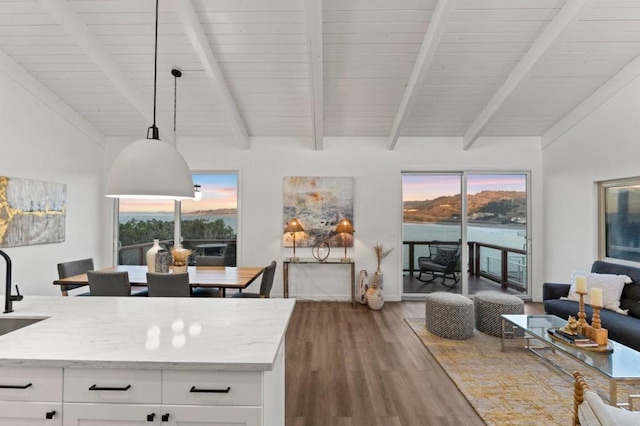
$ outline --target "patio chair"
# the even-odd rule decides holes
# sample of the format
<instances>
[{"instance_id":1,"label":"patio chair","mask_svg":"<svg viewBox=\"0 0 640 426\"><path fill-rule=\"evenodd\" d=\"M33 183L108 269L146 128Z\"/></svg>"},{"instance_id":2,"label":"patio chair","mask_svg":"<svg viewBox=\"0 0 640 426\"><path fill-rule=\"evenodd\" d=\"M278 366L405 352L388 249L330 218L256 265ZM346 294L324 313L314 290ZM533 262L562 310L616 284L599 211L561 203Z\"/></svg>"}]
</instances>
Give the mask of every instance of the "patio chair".
<instances>
[{"instance_id":1,"label":"patio chair","mask_svg":"<svg viewBox=\"0 0 640 426\"><path fill-rule=\"evenodd\" d=\"M438 277L442 277L442 284L447 287L452 287L460 280L456 274L457 265L461 256L461 243L453 243L433 241L429 246L429 256L419 257L418 262L420 272L417 279L426 283L430 283ZM431 279L422 279L423 274L431 275ZM447 279L454 280L448 284Z\"/></svg>"}]
</instances>

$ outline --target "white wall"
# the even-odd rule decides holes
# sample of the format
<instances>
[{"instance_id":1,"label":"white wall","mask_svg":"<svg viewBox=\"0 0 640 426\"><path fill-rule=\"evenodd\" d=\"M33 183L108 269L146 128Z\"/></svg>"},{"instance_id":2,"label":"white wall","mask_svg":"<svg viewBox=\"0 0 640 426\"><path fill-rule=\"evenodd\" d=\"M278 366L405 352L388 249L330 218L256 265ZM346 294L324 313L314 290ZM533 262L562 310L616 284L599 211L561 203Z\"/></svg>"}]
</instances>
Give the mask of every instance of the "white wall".
<instances>
[{"instance_id":1,"label":"white wall","mask_svg":"<svg viewBox=\"0 0 640 426\"><path fill-rule=\"evenodd\" d=\"M284 176L351 176L355 178L355 204L354 208L355 246L348 249L348 255L356 261L356 274L363 268L371 274L375 269L374 243L379 242L394 252L383 261L385 299L399 301L401 294L401 258L402 236L401 171L457 171L464 170L531 171L533 204L538 206L542 204L541 182L541 156L538 138L482 138L468 151L462 151L460 138L402 138L395 151L389 151L385 138L325 138L325 150L319 151L310 150L310 140L298 138L253 138L249 150L238 149L232 141L182 137L178 145L193 171L238 170L240 174L239 263L246 265L265 265L273 259L279 261L272 295L282 295L282 260L291 256L291 248L282 247L282 200L283 180ZM290 294L301 298L346 300L350 298L348 268L340 267L295 265L290 268ZM131 140L108 139L106 159L107 163ZM535 210L532 216L534 240L541 237L542 216ZM534 244L534 283L539 282L540 252ZM341 258L344 253L343 248L333 248L331 258ZM298 249L299 257L311 257L310 249ZM536 289L533 296L539 298L540 290Z\"/></svg>"},{"instance_id":2,"label":"white wall","mask_svg":"<svg viewBox=\"0 0 640 426\"><path fill-rule=\"evenodd\" d=\"M12 258L13 272L13 283L18 285L22 294L61 294L51 283L57 276L56 263L87 257L94 257L99 265L103 255L99 245L104 222L102 200L102 164L103 148L77 130L53 110L41 102L6 74L0 71L0 92L2 96L0 103L0 175L67 184L67 197L66 234L64 243L37 245L2 249ZM0 261L0 270L3 292L5 267Z\"/></svg>"},{"instance_id":3,"label":"white wall","mask_svg":"<svg viewBox=\"0 0 640 426\"><path fill-rule=\"evenodd\" d=\"M557 140L543 150L545 239L544 255L545 259L545 280L555 282L569 282L571 272L577 270L589 270L591 263L597 259L597 200L596 181L640 176L640 80L636 79Z\"/></svg>"}]
</instances>

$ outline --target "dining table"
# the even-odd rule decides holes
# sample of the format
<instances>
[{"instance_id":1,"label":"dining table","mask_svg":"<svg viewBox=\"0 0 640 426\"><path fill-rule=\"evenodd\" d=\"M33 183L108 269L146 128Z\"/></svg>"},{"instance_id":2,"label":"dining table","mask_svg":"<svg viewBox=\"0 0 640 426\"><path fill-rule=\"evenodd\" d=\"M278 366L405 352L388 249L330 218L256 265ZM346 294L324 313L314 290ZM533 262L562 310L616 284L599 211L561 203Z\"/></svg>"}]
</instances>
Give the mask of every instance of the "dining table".
<instances>
[{"instance_id":1,"label":"dining table","mask_svg":"<svg viewBox=\"0 0 640 426\"><path fill-rule=\"evenodd\" d=\"M226 297L226 289L235 289L242 290L249 286L256 278L262 274L264 267L237 267L215 266L189 266L187 271L189 275L189 281L192 287L197 287L216 288L220 290L220 297ZM145 265L116 265L118 266L101 269L97 272L127 272L129 276L129 281L132 286L147 286L147 279L146 274L149 268ZM86 273L83 273L53 281L54 285L70 284L77 285L88 285L88 277Z\"/></svg>"}]
</instances>

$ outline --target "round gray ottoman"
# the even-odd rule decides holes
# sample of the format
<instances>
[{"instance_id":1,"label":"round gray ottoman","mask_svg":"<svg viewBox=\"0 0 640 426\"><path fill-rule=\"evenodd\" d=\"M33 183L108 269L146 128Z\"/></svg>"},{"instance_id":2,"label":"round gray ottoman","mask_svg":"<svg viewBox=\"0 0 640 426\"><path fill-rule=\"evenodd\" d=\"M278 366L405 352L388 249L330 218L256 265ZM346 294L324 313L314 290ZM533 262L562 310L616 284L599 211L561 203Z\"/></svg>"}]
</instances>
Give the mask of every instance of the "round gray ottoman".
<instances>
[{"instance_id":1,"label":"round gray ottoman","mask_svg":"<svg viewBox=\"0 0 640 426\"><path fill-rule=\"evenodd\" d=\"M428 331L438 336L450 339L461 340L468 339L474 336L474 304L470 299L461 295L442 292L435 293L427 294L425 300L425 324Z\"/></svg>"},{"instance_id":2,"label":"round gray ottoman","mask_svg":"<svg viewBox=\"0 0 640 426\"><path fill-rule=\"evenodd\" d=\"M502 336L502 324L501 315L506 314L524 314L524 304L523 300L516 296L498 292L479 292L474 296L475 314L475 323L478 330L487 334L498 337Z\"/></svg>"}]
</instances>

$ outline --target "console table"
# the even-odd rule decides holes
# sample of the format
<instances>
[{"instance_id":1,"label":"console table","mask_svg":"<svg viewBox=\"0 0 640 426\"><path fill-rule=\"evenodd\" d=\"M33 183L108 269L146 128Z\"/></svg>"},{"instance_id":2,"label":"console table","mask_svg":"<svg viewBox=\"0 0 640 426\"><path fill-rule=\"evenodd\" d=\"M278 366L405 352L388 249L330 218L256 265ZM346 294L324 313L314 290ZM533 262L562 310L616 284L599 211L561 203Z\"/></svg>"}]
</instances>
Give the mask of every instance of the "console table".
<instances>
[{"instance_id":1,"label":"console table","mask_svg":"<svg viewBox=\"0 0 640 426\"><path fill-rule=\"evenodd\" d=\"M284 298L288 298L289 278L289 266L299 264L328 265L346 265L350 267L351 287L351 295L352 307L356 309L355 286L355 264L353 260L346 262L344 262L339 259L328 259L324 261L319 261L313 258L301 258L297 261L285 260L283 262L283 284Z\"/></svg>"}]
</instances>

